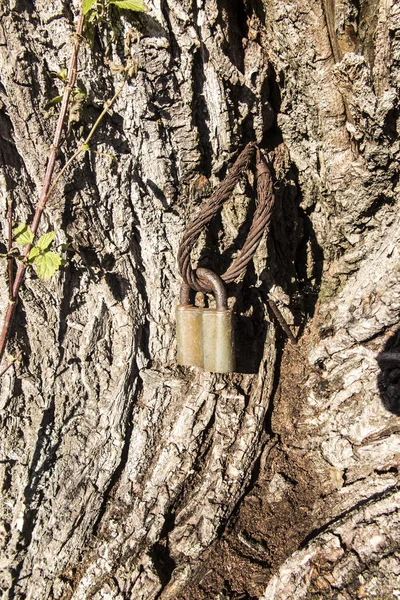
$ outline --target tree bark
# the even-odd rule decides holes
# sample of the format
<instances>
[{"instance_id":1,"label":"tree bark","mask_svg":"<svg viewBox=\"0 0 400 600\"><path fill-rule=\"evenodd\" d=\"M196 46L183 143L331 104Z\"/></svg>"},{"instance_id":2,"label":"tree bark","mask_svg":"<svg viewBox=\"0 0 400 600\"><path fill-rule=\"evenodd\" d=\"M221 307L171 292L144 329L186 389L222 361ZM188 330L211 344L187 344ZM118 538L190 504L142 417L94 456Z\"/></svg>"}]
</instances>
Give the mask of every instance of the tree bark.
<instances>
[{"instance_id":1,"label":"tree bark","mask_svg":"<svg viewBox=\"0 0 400 600\"><path fill-rule=\"evenodd\" d=\"M55 229L58 243L70 243L74 251L61 271L47 283L38 279L32 269L26 278L8 351L25 355L18 369L9 369L1 381L2 566L0 584L6 598L85 600L233 598L392 598L399 590L399 530L400 336L399 332L398 99L400 80L400 9L394 0L325 1L285 0L148 0L149 13L135 17L125 11L81 48L78 83L88 96L78 123L72 123L58 165L64 164L119 84L109 68L131 57L138 62L138 74L127 85L94 140L94 150L74 166L46 208L41 233ZM273 166L276 196L272 229L243 279L227 288L236 314L237 374L218 375L176 365L174 312L181 284L176 259L185 224L226 173L243 145L255 139ZM30 222L41 185L56 119L44 107L62 85L52 74L68 63L79 2L7 0L0 9L0 46L1 226L7 246L7 198L13 193L16 222ZM242 244L251 222L254 200L251 176L237 189L196 249L200 265L222 273ZM269 293L301 339L298 347L289 345L266 301ZM8 301L6 265L0 286L2 314Z\"/></svg>"}]
</instances>

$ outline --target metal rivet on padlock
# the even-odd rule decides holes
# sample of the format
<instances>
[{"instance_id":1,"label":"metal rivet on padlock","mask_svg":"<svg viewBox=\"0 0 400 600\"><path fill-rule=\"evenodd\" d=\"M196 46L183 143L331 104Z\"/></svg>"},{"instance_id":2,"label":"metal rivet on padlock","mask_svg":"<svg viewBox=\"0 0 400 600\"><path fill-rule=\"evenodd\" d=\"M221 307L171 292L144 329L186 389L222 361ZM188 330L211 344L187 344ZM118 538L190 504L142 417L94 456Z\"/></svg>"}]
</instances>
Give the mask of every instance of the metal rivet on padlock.
<instances>
[{"instance_id":1,"label":"metal rivet on padlock","mask_svg":"<svg viewBox=\"0 0 400 600\"><path fill-rule=\"evenodd\" d=\"M212 288L216 302L216 309L203 309L202 318L203 350L203 366L204 370L209 372L224 373L234 372L235 368L234 336L233 325L233 316L232 311L228 309L225 287L221 278L213 272L206 269L198 269L197 274L203 279L207 281Z\"/></svg>"},{"instance_id":2,"label":"metal rivet on padlock","mask_svg":"<svg viewBox=\"0 0 400 600\"><path fill-rule=\"evenodd\" d=\"M177 359L178 364L185 366L190 366L203 367L203 347L202 324L202 313L203 309L196 307L190 304L190 287L184 282L181 287L180 302L176 309L176 325L177 347L178 352Z\"/></svg>"}]
</instances>

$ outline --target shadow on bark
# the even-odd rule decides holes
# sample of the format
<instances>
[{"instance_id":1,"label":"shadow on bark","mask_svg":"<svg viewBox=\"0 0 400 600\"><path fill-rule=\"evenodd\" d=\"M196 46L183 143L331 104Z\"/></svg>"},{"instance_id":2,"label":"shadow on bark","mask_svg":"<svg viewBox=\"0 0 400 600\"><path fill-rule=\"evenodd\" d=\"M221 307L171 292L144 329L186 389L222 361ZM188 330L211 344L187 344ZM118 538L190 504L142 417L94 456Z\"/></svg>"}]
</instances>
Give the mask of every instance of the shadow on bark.
<instances>
[{"instance_id":1,"label":"shadow on bark","mask_svg":"<svg viewBox=\"0 0 400 600\"><path fill-rule=\"evenodd\" d=\"M256 374L258 373L264 352L264 347L268 329L268 324L265 319L265 311L262 299L257 289L251 287L247 289L243 288L241 292L242 296L240 303L242 305L240 311L236 317L235 336L236 352L236 369L238 373ZM252 313L250 317L245 314L250 309Z\"/></svg>"},{"instance_id":2,"label":"shadow on bark","mask_svg":"<svg viewBox=\"0 0 400 600\"><path fill-rule=\"evenodd\" d=\"M322 279L324 259L324 253L318 242L311 219L301 205L303 200L298 181L298 171L292 162L285 178L275 186L275 194L276 198L271 227L271 234L268 242L269 250L269 263L267 269L261 274L261 278L264 282L260 290L267 299L270 289L275 285L280 286L290 298L289 308L294 318L294 325L298 328L296 334L297 340L301 337L307 324L314 314ZM276 319L271 313L271 319Z\"/></svg>"},{"instance_id":3,"label":"shadow on bark","mask_svg":"<svg viewBox=\"0 0 400 600\"><path fill-rule=\"evenodd\" d=\"M378 377L378 386L384 407L390 412L400 417L400 328L398 328L388 340L383 350L377 357L377 361L381 371Z\"/></svg>"},{"instance_id":4,"label":"shadow on bark","mask_svg":"<svg viewBox=\"0 0 400 600\"><path fill-rule=\"evenodd\" d=\"M281 110L282 90L286 86L282 72L278 75L271 64L270 69L268 100L276 117L273 124L264 135L263 143L268 151L274 153L273 165L274 175L275 202L269 243L270 263L268 271L260 277L266 281L266 294L272 285L278 284L290 296L290 308L295 320L294 324L299 327L296 338L300 338L308 321L313 317L322 279L324 256L322 248L318 242L310 216L314 206L304 207L298 168L287 153L288 165L282 169L279 149L285 147L282 131L278 125L277 118Z\"/></svg>"},{"instance_id":5,"label":"shadow on bark","mask_svg":"<svg viewBox=\"0 0 400 600\"><path fill-rule=\"evenodd\" d=\"M312 223L305 210L298 205L299 217L302 222L302 239L297 249L295 263L298 276L299 296L301 299L301 308L304 316L301 322L298 336L301 336L308 321L313 317L322 279L324 259L324 254L322 248L318 243Z\"/></svg>"}]
</instances>

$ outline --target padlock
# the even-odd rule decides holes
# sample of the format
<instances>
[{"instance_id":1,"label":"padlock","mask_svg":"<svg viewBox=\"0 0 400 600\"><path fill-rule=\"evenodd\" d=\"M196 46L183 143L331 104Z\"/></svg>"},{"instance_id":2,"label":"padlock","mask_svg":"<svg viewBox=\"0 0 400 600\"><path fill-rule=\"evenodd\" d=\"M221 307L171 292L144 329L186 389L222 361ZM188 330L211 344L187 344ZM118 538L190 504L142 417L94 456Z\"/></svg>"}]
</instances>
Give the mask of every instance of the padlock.
<instances>
[{"instance_id":1,"label":"padlock","mask_svg":"<svg viewBox=\"0 0 400 600\"><path fill-rule=\"evenodd\" d=\"M225 288L221 278L208 269L197 269L198 275L209 284L213 291L216 302L216 308L197 308L189 304L189 288L186 284L182 285L180 304L177 308L177 329L178 363L187 366L198 366L209 372L226 373L234 371L235 365L233 320L232 311L228 309Z\"/></svg>"}]
</instances>

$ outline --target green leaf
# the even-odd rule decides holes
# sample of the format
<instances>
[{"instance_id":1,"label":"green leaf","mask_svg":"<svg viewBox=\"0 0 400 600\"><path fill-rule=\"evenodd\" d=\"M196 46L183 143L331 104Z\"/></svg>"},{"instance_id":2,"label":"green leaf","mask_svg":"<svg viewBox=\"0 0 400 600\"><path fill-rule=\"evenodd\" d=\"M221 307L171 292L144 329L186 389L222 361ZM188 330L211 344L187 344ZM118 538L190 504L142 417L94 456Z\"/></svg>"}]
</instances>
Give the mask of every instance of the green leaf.
<instances>
[{"instance_id":1,"label":"green leaf","mask_svg":"<svg viewBox=\"0 0 400 600\"><path fill-rule=\"evenodd\" d=\"M31 230L29 226L25 223L21 223L13 230L14 238L17 242L23 245L27 245L33 243L34 235Z\"/></svg>"},{"instance_id":2,"label":"green leaf","mask_svg":"<svg viewBox=\"0 0 400 600\"><path fill-rule=\"evenodd\" d=\"M88 16L86 20L87 20L87 23L91 24L96 21L97 17L98 19L98 14L97 10L93 10Z\"/></svg>"},{"instance_id":3,"label":"green leaf","mask_svg":"<svg viewBox=\"0 0 400 600\"><path fill-rule=\"evenodd\" d=\"M74 97L78 97L79 99L83 98L85 99L87 94L86 94L85 90L82 89L78 87L76 87L72 92L72 96Z\"/></svg>"},{"instance_id":4,"label":"green leaf","mask_svg":"<svg viewBox=\"0 0 400 600\"><path fill-rule=\"evenodd\" d=\"M61 248L60 248L62 252L74 252L76 251L72 248L72 244L71 242L67 242L67 243L61 245Z\"/></svg>"},{"instance_id":5,"label":"green leaf","mask_svg":"<svg viewBox=\"0 0 400 600\"><path fill-rule=\"evenodd\" d=\"M36 267L37 274L41 279L45 280L49 279L54 275L61 265L62 263L61 257L56 253L51 251L47 251L40 254L35 258L34 263Z\"/></svg>"},{"instance_id":6,"label":"green leaf","mask_svg":"<svg viewBox=\"0 0 400 600\"><path fill-rule=\"evenodd\" d=\"M57 105L57 104L61 103L62 99L62 96L56 96L47 103L45 104L44 109L47 110L53 106Z\"/></svg>"},{"instance_id":7,"label":"green leaf","mask_svg":"<svg viewBox=\"0 0 400 600\"><path fill-rule=\"evenodd\" d=\"M30 264L32 264L35 260L37 256L41 253L41 250L37 247L33 247L30 252L28 258Z\"/></svg>"},{"instance_id":8,"label":"green leaf","mask_svg":"<svg viewBox=\"0 0 400 600\"><path fill-rule=\"evenodd\" d=\"M114 4L120 8L137 12L147 12L148 8L145 3L141 0L110 0L110 4Z\"/></svg>"},{"instance_id":9,"label":"green leaf","mask_svg":"<svg viewBox=\"0 0 400 600\"><path fill-rule=\"evenodd\" d=\"M68 73L66 68L62 68L58 74L57 72L57 76L61 81L65 82L67 81L67 77Z\"/></svg>"},{"instance_id":10,"label":"green leaf","mask_svg":"<svg viewBox=\"0 0 400 600\"><path fill-rule=\"evenodd\" d=\"M37 242L37 247L42 250L47 250L53 241L56 235L54 231L51 231L41 236Z\"/></svg>"},{"instance_id":11,"label":"green leaf","mask_svg":"<svg viewBox=\"0 0 400 600\"><path fill-rule=\"evenodd\" d=\"M83 14L86 15L92 8L96 1L97 0L83 0Z\"/></svg>"},{"instance_id":12,"label":"green leaf","mask_svg":"<svg viewBox=\"0 0 400 600\"><path fill-rule=\"evenodd\" d=\"M22 257L18 248L14 247L6 254L0 254L0 258L10 259L13 258L17 259L21 259Z\"/></svg>"},{"instance_id":13,"label":"green leaf","mask_svg":"<svg viewBox=\"0 0 400 600\"><path fill-rule=\"evenodd\" d=\"M54 71L50 71L50 74L51 76L59 79L65 83L67 80L67 70L65 67L58 72Z\"/></svg>"}]
</instances>

